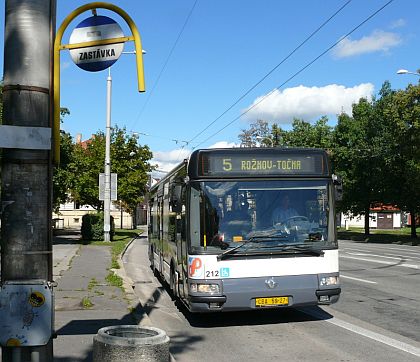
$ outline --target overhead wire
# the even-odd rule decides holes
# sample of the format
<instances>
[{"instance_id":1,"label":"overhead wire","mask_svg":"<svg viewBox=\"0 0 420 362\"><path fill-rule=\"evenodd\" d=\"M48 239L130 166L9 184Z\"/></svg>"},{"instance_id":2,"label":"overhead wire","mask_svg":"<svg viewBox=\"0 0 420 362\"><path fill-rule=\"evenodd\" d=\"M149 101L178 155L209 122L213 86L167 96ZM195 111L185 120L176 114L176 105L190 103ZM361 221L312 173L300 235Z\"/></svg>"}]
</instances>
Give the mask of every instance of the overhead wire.
<instances>
[{"instance_id":1,"label":"overhead wire","mask_svg":"<svg viewBox=\"0 0 420 362\"><path fill-rule=\"evenodd\" d=\"M184 143L186 145L190 144L190 142L185 140L170 138L154 135L147 133L140 132L134 131L130 131L131 133L136 135L139 137L140 135L148 137L156 138L164 140L169 141L175 142L176 144L180 144Z\"/></svg>"},{"instance_id":2,"label":"overhead wire","mask_svg":"<svg viewBox=\"0 0 420 362\"><path fill-rule=\"evenodd\" d=\"M295 73L277 87L264 96L257 102L255 103L246 110L223 127L204 140L197 144L193 149L194 149L206 142L221 132L253 109L260 104L275 92L285 85L305 70L323 56L340 43L346 38L358 29L375 16L395 0L390 0L382 6L368 17L364 20L333 44Z\"/></svg>"},{"instance_id":3,"label":"overhead wire","mask_svg":"<svg viewBox=\"0 0 420 362\"><path fill-rule=\"evenodd\" d=\"M315 35L328 23L346 7L352 0L349 0L345 3L333 14L308 36L295 48L275 66L256 83L250 88L242 95L230 106L215 119L210 123L201 131L192 138L191 137L190 142L194 141L198 137L202 134L215 123L221 118L244 98L253 90L267 78L281 65L286 61L304 45Z\"/></svg>"},{"instance_id":4,"label":"overhead wire","mask_svg":"<svg viewBox=\"0 0 420 362\"><path fill-rule=\"evenodd\" d=\"M139 113L135 119L133 125L140 119L154 92L165 70L174 51L177 46L180 39L189 21L198 2L198 0L195 1L190 10L184 22L182 27L179 32L177 37L164 63L159 73L157 78L152 87L145 102L142 107Z\"/></svg>"}]
</instances>

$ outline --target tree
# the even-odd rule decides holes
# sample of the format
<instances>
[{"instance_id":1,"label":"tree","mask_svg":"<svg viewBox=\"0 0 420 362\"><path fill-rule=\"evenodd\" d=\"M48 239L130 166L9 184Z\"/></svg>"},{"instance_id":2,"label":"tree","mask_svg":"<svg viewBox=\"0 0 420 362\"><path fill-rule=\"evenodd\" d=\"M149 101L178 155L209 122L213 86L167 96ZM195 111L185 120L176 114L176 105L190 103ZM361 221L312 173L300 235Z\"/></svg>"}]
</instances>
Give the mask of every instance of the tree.
<instances>
[{"instance_id":1,"label":"tree","mask_svg":"<svg viewBox=\"0 0 420 362\"><path fill-rule=\"evenodd\" d=\"M149 180L149 174L153 169L149 162L153 156L148 146L138 146L138 135L127 136L125 129L119 129L118 127L114 129L112 136L111 159L118 160L118 162L111 163L112 171L118 174L118 197L124 210L129 213L133 214L138 204L142 202L147 191L147 187Z\"/></svg>"},{"instance_id":2,"label":"tree","mask_svg":"<svg viewBox=\"0 0 420 362\"><path fill-rule=\"evenodd\" d=\"M389 140L390 150L391 150L387 170L388 182L390 186L387 192L391 200L403 210L408 211L411 217L411 236L416 239L416 216L420 211L420 100L420 86L409 85L405 90L401 90L393 93L390 101L384 111L389 122L390 133L394 141Z\"/></svg>"},{"instance_id":3,"label":"tree","mask_svg":"<svg viewBox=\"0 0 420 362\"><path fill-rule=\"evenodd\" d=\"M321 117L314 125L299 119L294 119L292 126L292 130L286 133L285 138L285 145L292 147L307 147L314 148L331 149L333 141L333 128L327 125L328 119L327 117Z\"/></svg>"},{"instance_id":4,"label":"tree","mask_svg":"<svg viewBox=\"0 0 420 362\"><path fill-rule=\"evenodd\" d=\"M69 198L68 192L72 187L73 175L70 169L69 171L69 166L73 160L73 156L74 148L73 140L70 134L62 131L60 133L60 164L54 169L53 178L53 208L57 213L61 203L62 204L67 202Z\"/></svg>"},{"instance_id":5,"label":"tree","mask_svg":"<svg viewBox=\"0 0 420 362\"><path fill-rule=\"evenodd\" d=\"M251 123L248 130L243 129L242 132L238 137L241 142L241 147L255 147L259 144L264 143L262 144L270 145L271 139L269 126L267 121L261 120L257 120L255 123Z\"/></svg>"},{"instance_id":6,"label":"tree","mask_svg":"<svg viewBox=\"0 0 420 362\"><path fill-rule=\"evenodd\" d=\"M137 142L138 136L126 134L126 128L121 129L117 127L112 129L111 138L111 172L118 174L118 195L119 203L125 211L133 213L137 204L142 201L147 189L148 177L148 173L153 169L149 162L152 157L152 153L147 146L139 146ZM73 175L73 184L71 190L72 199L82 205L89 205L98 210L103 209L103 203L99 199L99 174L104 171L105 146L105 137L103 132L98 132L88 142L74 145L74 159L70 166L70 169Z\"/></svg>"},{"instance_id":7,"label":"tree","mask_svg":"<svg viewBox=\"0 0 420 362\"><path fill-rule=\"evenodd\" d=\"M344 177L343 188L343 197L341 208L352 213L365 216L365 237L370 233L369 227L370 209L375 206L382 205L390 201L387 195L391 184L388 173L391 162L391 156L390 145L395 142L389 128L389 118L384 110L388 108L388 104L392 96L392 92L389 82L385 82L382 87L378 99L374 98L371 102L363 98L352 107L352 116L343 113L339 117L334 136L335 149L333 158L337 166L338 172Z\"/></svg>"}]
</instances>

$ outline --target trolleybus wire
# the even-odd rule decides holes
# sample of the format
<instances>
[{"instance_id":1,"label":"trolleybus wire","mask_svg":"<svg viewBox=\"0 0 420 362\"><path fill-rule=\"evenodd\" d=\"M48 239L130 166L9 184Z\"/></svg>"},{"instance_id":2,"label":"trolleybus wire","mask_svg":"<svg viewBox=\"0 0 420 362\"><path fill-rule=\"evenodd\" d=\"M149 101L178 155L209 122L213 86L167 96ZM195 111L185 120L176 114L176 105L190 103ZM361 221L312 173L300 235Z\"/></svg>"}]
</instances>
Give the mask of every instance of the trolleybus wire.
<instances>
[{"instance_id":1,"label":"trolleybus wire","mask_svg":"<svg viewBox=\"0 0 420 362\"><path fill-rule=\"evenodd\" d=\"M215 119L210 123L201 131L190 140L191 143L193 141L203 133L216 122L221 118L236 105L244 98L253 90L267 78L281 65L287 60L295 53L304 45L315 35L328 23L346 7L352 0L349 0L344 4L332 15L326 20L315 30L302 42L265 75L242 95L230 106Z\"/></svg>"},{"instance_id":2,"label":"trolleybus wire","mask_svg":"<svg viewBox=\"0 0 420 362\"><path fill-rule=\"evenodd\" d=\"M328 52L340 43L346 38L358 29L381 11L386 7L391 4L394 0L389 0L389 1L369 16L336 42L325 50L319 55L312 60L277 87L264 96L257 102L251 106L246 110L223 127L196 145L193 149L194 149L201 145L224 130L225 129L260 104L270 96L305 70Z\"/></svg>"}]
</instances>

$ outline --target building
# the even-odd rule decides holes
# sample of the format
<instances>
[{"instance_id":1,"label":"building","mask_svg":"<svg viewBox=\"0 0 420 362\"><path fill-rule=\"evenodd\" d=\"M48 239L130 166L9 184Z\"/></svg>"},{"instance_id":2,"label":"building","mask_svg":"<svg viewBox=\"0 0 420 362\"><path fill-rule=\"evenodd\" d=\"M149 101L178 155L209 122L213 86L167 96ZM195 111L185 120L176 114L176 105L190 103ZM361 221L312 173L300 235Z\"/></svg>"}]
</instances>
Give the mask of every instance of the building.
<instances>
[{"instance_id":1,"label":"building","mask_svg":"<svg viewBox=\"0 0 420 362\"><path fill-rule=\"evenodd\" d=\"M53 228L58 229L69 228L73 228L80 229L82 224L82 219L83 215L91 213L96 213L97 211L90 206L79 206L73 202L69 202L65 204L61 204L58 213L53 213ZM131 214L127 213L115 205L116 204L111 203L111 209L110 211L111 215L114 219L115 227L118 228L124 228L129 229L133 228L134 224L133 216Z\"/></svg>"},{"instance_id":2,"label":"building","mask_svg":"<svg viewBox=\"0 0 420 362\"><path fill-rule=\"evenodd\" d=\"M376 207L371 208L369 218L369 227L372 229L398 229L404 226L404 213L396 207L388 205L380 205ZM365 221L365 216L361 215L341 214L341 227L345 228L354 227L358 227L363 228Z\"/></svg>"}]
</instances>

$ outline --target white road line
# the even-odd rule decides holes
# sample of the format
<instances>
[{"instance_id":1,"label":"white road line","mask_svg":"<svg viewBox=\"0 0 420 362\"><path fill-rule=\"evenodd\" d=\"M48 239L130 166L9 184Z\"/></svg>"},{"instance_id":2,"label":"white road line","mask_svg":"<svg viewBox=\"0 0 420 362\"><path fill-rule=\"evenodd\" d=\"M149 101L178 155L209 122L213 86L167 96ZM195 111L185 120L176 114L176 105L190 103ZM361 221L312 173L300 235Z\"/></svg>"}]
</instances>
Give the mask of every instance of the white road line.
<instances>
[{"instance_id":1,"label":"white road line","mask_svg":"<svg viewBox=\"0 0 420 362\"><path fill-rule=\"evenodd\" d=\"M391 251L385 251L383 252L388 254L386 254L380 255L383 257L394 257L396 256L402 258L407 258L415 260L420 260L419 253L420 250L415 252L414 251L410 253L406 252L399 251L395 251L391 253ZM351 254L357 252L363 252L367 254L371 254L371 251L363 249L347 248L341 248L340 251L343 252ZM376 252L380 252L382 250L376 250Z\"/></svg>"},{"instance_id":2,"label":"white road line","mask_svg":"<svg viewBox=\"0 0 420 362\"><path fill-rule=\"evenodd\" d=\"M379 333L374 332L345 321L334 317L330 319L325 319L319 314L314 311L310 311L299 309L303 312L312 316L339 327L360 335L371 339L389 346L411 354L420 357L420 349L407 343L399 341L393 338L388 337Z\"/></svg>"},{"instance_id":3,"label":"white road line","mask_svg":"<svg viewBox=\"0 0 420 362\"><path fill-rule=\"evenodd\" d=\"M387 259L399 260L403 259L401 257L389 256L374 254L364 252L347 252L348 255L362 256L369 257L375 257Z\"/></svg>"},{"instance_id":4,"label":"white road line","mask_svg":"<svg viewBox=\"0 0 420 362\"><path fill-rule=\"evenodd\" d=\"M347 276L340 274L340 278L342 278L354 280L366 283L373 284L377 284L377 282L367 280L353 277Z\"/></svg>"},{"instance_id":5,"label":"white road line","mask_svg":"<svg viewBox=\"0 0 420 362\"><path fill-rule=\"evenodd\" d=\"M377 260L373 259L363 258L349 256L341 255L338 257L345 259L353 259L361 261L365 261L369 262L382 264L389 265L393 265L397 267L405 267L415 269L420 269L420 265L415 264L399 263L384 261Z\"/></svg>"},{"instance_id":6,"label":"white road line","mask_svg":"<svg viewBox=\"0 0 420 362\"><path fill-rule=\"evenodd\" d=\"M418 348L408 344L386 336L363 328L359 327L355 325L333 317L332 319L326 320L327 322L355 333L374 340L389 346L406 352L414 355L420 357L420 348Z\"/></svg>"}]
</instances>

